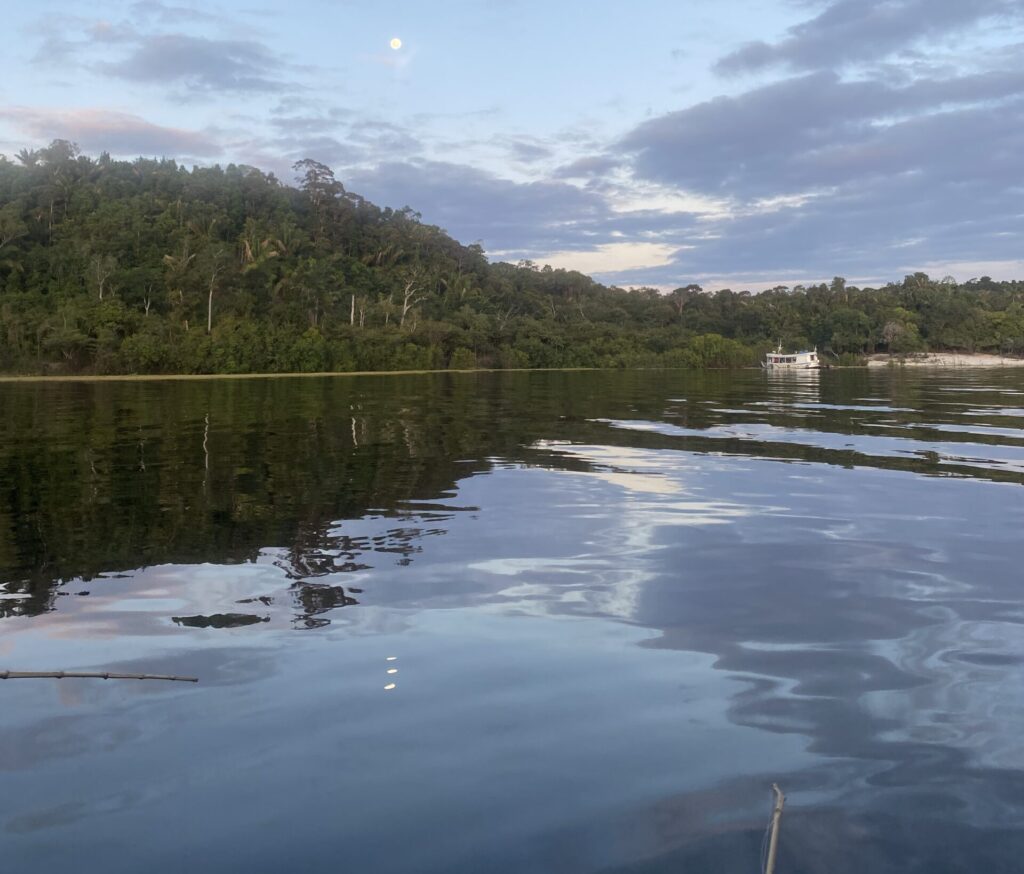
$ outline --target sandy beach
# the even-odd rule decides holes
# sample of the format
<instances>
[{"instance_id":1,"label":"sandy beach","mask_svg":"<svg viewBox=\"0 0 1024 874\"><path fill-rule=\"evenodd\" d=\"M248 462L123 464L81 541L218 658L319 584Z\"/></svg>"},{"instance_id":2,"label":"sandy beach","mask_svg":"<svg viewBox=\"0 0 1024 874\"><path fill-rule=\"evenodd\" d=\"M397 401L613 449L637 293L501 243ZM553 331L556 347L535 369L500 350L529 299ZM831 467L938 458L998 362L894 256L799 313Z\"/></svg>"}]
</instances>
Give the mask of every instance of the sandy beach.
<instances>
[{"instance_id":1,"label":"sandy beach","mask_svg":"<svg viewBox=\"0 0 1024 874\"><path fill-rule=\"evenodd\" d=\"M1024 358L1016 358L983 353L942 352L944 353L926 353L905 356L873 355L868 358L868 367L899 366L924 367L981 367L1024 366Z\"/></svg>"}]
</instances>

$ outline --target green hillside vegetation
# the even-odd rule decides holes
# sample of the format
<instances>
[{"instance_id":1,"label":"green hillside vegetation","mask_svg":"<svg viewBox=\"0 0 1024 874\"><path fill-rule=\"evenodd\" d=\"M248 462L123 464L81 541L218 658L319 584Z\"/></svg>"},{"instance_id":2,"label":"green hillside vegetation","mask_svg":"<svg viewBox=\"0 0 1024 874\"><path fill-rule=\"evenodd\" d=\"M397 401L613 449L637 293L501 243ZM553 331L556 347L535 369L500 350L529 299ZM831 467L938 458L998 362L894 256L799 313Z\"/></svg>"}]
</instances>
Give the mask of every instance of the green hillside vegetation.
<instances>
[{"instance_id":1,"label":"green hillside vegetation","mask_svg":"<svg viewBox=\"0 0 1024 874\"><path fill-rule=\"evenodd\" d=\"M296 164L297 188L247 165L188 169L171 160L120 161L82 156L74 145L58 140L47 148L0 159L0 370L11 373L219 373L549 367L736 367L756 364L763 351L780 340L788 347L816 345L841 357L883 350L898 353L930 350L1024 352L1024 283L976 279L962 285L917 274L879 289L857 289L838 278L828 285L776 289L759 294L726 290L710 294L692 284L669 293L606 287L577 272L489 262L479 245L462 245L409 209L381 209L343 187L328 167L307 159Z\"/></svg>"}]
</instances>

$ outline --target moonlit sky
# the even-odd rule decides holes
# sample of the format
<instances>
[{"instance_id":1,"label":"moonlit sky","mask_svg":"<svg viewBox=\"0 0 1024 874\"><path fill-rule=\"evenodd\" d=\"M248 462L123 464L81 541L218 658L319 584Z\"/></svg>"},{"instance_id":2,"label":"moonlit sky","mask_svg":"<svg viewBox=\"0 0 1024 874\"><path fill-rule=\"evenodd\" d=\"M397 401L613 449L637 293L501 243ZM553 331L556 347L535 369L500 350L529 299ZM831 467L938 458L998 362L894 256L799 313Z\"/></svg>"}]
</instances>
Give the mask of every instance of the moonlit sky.
<instances>
[{"instance_id":1,"label":"moonlit sky","mask_svg":"<svg viewBox=\"0 0 1024 874\"><path fill-rule=\"evenodd\" d=\"M202 6L156 0L37 0L5 4L5 50L0 77L0 154L70 138L86 152L174 157L187 164L248 163L293 181L292 162L307 156L330 164L346 187L381 205L412 207L465 243L480 241L493 259L534 261L583 270L618 285L762 287L843 276L859 282L886 281L913 272L1024 279L1024 0L474 0L301 0L260 6L260 0L211 0Z\"/></svg>"}]
</instances>

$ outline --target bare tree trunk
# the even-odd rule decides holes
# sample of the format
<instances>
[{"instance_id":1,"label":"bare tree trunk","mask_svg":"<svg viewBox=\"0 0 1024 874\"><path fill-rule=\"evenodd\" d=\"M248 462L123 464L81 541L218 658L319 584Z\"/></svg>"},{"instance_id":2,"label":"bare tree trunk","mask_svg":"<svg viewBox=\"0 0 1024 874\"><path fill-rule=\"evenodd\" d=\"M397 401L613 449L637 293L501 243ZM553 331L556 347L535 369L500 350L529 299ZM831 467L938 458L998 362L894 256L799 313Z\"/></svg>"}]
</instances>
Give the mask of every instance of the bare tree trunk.
<instances>
[{"instance_id":1,"label":"bare tree trunk","mask_svg":"<svg viewBox=\"0 0 1024 874\"><path fill-rule=\"evenodd\" d=\"M107 282L117 267L117 259L111 256L100 256L98 255L93 257L91 264L92 272L97 283L99 300L103 300L106 282Z\"/></svg>"},{"instance_id":2,"label":"bare tree trunk","mask_svg":"<svg viewBox=\"0 0 1024 874\"><path fill-rule=\"evenodd\" d=\"M418 288L414 280L410 280L406 284L403 290L403 294L402 307L400 321L400 327L404 326L406 317L411 308L423 298L416 296Z\"/></svg>"},{"instance_id":3,"label":"bare tree trunk","mask_svg":"<svg viewBox=\"0 0 1024 874\"><path fill-rule=\"evenodd\" d=\"M509 320L513 314L515 309L514 304L504 313L499 313L498 320L499 331L504 331Z\"/></svg>"},{"instance_id":4,"label":"bare tree trunk","mask_svg":"<svg viewBox=\"0 0 1024 874\"><path fill-rule=\"evenodd\" d=\"M26 235L26 232L20 232L12 231L8 233L0 233L0 250L1 250L12 241Z\"/></svg>"},{"instance_id":5,"label":"bare tree trunk","mask_svg":"<svg viewBox=\"0 0 1024 874\"><path fill-rule=\"evenodd\" d=\"M355 296L353 293L351 297L350 320L350 326L354 326L355 322Z\"/></svg>"},{"instance_id":6,"label":"bare tree trunk","mask_svg":"<svg viewBox=\"0 0 1024 874\"><path fill-rule=\"evenodd\" d=\"M216 282L221 270L218 265L211 270L208 295L208 308L207 331L208 334L212 333L212 307Z\"/></svg>"}]
</instances>

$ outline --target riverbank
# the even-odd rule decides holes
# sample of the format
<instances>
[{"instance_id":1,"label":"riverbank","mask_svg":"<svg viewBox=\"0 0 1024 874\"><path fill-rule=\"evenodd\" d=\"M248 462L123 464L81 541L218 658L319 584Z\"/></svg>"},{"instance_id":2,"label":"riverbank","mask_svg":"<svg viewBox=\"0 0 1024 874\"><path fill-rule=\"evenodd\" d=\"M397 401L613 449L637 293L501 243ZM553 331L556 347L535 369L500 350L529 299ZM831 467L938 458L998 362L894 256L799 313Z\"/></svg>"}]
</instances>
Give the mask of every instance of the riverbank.
<instances>
[{"instance_id":1,"label":"riverbank","mask_svg":"<svg viewBox=\"0 0 1024 874\"><path fill-rule=\"evenodd\" d=\"M57 375L0 375L0 383L49 382L115 382L235 380L340 377L404 376L415 375L456 373L546 372L550 371L579 372L601 369L600 368L496 368L368 371L337 371L270 373L181 374L107 374L97 375L79 374Z\"/></svg>"},{"instance_id":2,"label":"riverbank","mask_svg":"<svg viewBox=\"0 0 1024 874\"><path fill-rule=\"evenodd\" d=\"M1024 358L1018 358L982 353L943 352L939 353L923 353L905 356L873 355L867 358L867 367L901 366L918 367L987 367L1024 366Z\"/></svg>"},{"instance_id":3,"label":"riverbank","mask_svg":"<svg viewBox=\"0 0 1024 874\"><path fill-rule=\"evenodd\" d=\"M0 374L0 383L51 382L126 382L279 379L330 377L369 377L402 376L451 373L567 372L577 372L599 370L619 370L619 368L556 367L552 368L494 368L357 371L332 371L269 373L175 374ZM943 352L939 353L922 353L908 356L872 355L863 359L867 366L873 368L893 366L924 367L981 367L1024 366L1024 359L980 353ZM688 368L628 368L636 370L692 370ZM703 372L725 370L730 368L702 368ZM834 364L830 367L850 366Z\"/></svg>"}]
</instances>

